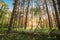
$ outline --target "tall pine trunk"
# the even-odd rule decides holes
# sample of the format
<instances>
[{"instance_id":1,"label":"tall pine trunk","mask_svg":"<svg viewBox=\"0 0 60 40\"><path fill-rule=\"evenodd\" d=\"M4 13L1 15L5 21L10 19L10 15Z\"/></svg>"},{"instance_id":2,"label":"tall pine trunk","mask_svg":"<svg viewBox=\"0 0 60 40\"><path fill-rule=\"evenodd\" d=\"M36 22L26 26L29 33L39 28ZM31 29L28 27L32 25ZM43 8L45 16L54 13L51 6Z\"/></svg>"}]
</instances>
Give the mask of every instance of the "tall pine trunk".
<instances>
[{"instance_id":1,"label":"tall pine trunk","mask_svg":"<svg viewBox=\"0 0 60 40\"><path fill-rule=\"evenodd\" d=\"M56 6L55 0L52 0L54 9L55 11L56 20L58 28L59 30L60 28L60 24L58 12Z\"/></svg>"},{"instance_id":2,"label":"tall pine trunk","mask_svg":"<svg viewBox=\"0 0 60 40\"><path fill-rule=\"evenodd\" d=\"M58 30L60 30L60 26L59 15L57 14L59 14L57 10L55 0L52 0L54 9L55 11L56 20L58 28ZM57 37L57 40L59 40L60 39L60 35L55 36ZM60 10L60 6L59 2L58 2L59 12ZM58 0L56 1L59 1L60 0Z\"/></svg>"},{"instance_id":3,"label":"tall pine trunk","mask_svg":"<svg viewBox=\"0 0 60 40\"><path fill-rule=\"evenodd\" d=\"M24 30L25 28L26 30L27 24L28 14L29 10L29 6L30 0L28 0L27 8L26 11L27 9L26 13L25 24Z\"/></svg>"},{"instance_id":4,"label":"tall pine trunk","mask_svg":"<svg viewBox=\"0 0 60 40\"><path fill-rule=\"evenodd\" d=\"M60 14L60 0L57 0L57 1L59 12Z\"/></svg>"},{"instance_id":5,"label":"tall pine trunk","mask_svg":"<svg viewBox=\"0 0 60 40\"><path fill-rule=\"evenodd\" d=\"M48 9L46 0L45 0L46 8L47 14L48 16L49 26L51 30L52 28L50 20L50 17Z\"/></svg>"},{"instance_id":6,"label":"tall pine trunk","mask_svg":"<svg viewBox=\"0 0 60 40\"><path fill-rule=\"evenodd\" d=\"M18 0L14 0L14 6L13 10L10 21L8 28L8 32L9 34L12 30L12 26L14 15L14 14L18 13L17 12Z\"/></svg>"}]
</instances>

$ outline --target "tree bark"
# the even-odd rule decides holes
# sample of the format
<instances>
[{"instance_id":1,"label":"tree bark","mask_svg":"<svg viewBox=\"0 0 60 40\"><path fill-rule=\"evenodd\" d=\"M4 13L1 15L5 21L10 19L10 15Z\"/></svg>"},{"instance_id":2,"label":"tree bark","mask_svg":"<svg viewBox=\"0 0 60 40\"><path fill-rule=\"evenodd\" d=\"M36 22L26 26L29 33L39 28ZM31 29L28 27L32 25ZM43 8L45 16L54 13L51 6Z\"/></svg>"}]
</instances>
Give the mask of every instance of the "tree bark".
<instances>
[{"instance_id":1,"label":"tree bark","mask_svg":"<svg viewBox=\"0 0 60 40\"><path fill-rule=\"evenodd\" d=\"M56 6L55 0L52 0L54 9L55 11L56 20L59 31L60 29L60 24L58 12Z\"/></svg>"},{"instance_id":2,"label":"tree bark","mask_svg":"<svg viewBox=\"0 0 60 40\"><path fill-rule=\"evenodd\" d=\"M14 0L14 6L13 10L10 21L8 28L7 34L8 32L9 34L12 30L12 26L14 15L14 14L18 13L17 12L18 0Z\"/></svg>"},{"instance_id":3,"label":"tree bark","mask_svg":"<svg viewBox=\"0 0 60 40\"><path fill-rule=\"evenodd\" d=\"M27 9L26 13L25 24L24 30L25 28L26 30L27 24L28 14L29 10L29 6L30 0L28 0L28 5L26 11Z\"/></svg>"},{"instance_id":4,"label":"tree bark","mask_svg":"<svg viewBox=\"0 0 60 40\"><path fill-rule=\"evenodd\" d=\"M48 16L49 26L51 30L52 28L50 20L50 15L49 14L47 5L46 0L45 0L46 8L47 14Z\"/></svg>"},{"instance_id":5,"label":"tree bark","mask_svg":"<svg viewBox=\"0 0 60 40\"><path fill-rule=\"evenodd\" d=\"M55 11L56 20L58 28L58 30L60 30L60 26L59 15L57 14L59 14L57 10L55 0L52 0L54 9ZM60 39L60 35L55 36L57 37L57 40L59 40ZM60 7L59 6L60 6L59 2L58 2L58 7L60 12ZM60 1L58 0L57 1Z\"/></svg>"},{"instance_id":6,"label":"tree bark","mask_svg":"<svg viewBox=\"0 0 60 40\"><path fill-rule=\"evenodd\" d=\"M57 0L58 8L60 14L60 0Z\"/></svg>"}]
</instances>

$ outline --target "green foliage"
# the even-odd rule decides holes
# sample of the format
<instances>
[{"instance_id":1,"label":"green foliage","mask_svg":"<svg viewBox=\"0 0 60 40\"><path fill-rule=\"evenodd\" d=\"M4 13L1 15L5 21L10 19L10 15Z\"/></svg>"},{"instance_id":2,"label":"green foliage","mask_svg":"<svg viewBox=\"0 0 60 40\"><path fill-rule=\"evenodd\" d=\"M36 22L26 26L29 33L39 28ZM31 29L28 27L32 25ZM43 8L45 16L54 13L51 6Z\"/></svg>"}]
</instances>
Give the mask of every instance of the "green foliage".
<instances>
[{"instance_id":1,"label":"green foliage","mask_svg":"<svg viewBox=\"0 0 60 40\"><path fill-rule=\"evenodd\" d=\"M37 14L38 16L38 9L37 8L33 8L32 7L31 12L34 12L35 17ZM34 13L32 13L32 14L33 14Z\"/></svg>"}]
</instances>

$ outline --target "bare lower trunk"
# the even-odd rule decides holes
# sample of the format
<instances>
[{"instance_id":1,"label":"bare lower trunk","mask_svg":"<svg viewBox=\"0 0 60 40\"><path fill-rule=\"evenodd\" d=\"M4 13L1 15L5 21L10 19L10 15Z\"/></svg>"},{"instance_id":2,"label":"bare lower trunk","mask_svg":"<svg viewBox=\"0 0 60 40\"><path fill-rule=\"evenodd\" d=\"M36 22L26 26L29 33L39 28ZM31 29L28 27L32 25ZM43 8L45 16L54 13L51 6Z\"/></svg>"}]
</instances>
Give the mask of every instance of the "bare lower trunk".
<instances>
[{"instance_id":1,"label":"bare lower trunk","mask_svg":"<svg viewBox=\"0 0 60 40\"><path fill-rule=\"evenodd\" d=\"M59 31L60 29L60 24L58 12L56 6L55 0L52 0L54 9L55 11L56 20ZM60 35L55 36L57 37L57 40L59 40L60 39ZM60 10L60 3L59 5L60 2L58 2L59 8L59 12ZM60 0L56 0L58 1Z\"/></svg>"},{"instance_id":2,"label":"bare lower trunk","mask_svg":"<svg viewBox=\"0 0 60 40\"><path fill-rule=\"evenodd\" d=\"M29 10L29 6L30 0L28 0L28 4L26 14L25 22L25 26L24 29L26 29L27 25L28 14Z\"/></svg>"},{"instance_id":3,"label":"bare lower trunk","mask_svg":"<svg viewBox=\"0 0 60 40\"><path fill-rule=\"evenodd\" d=\"M57 23L58 29L60 29L60 24L58 12L56 6L55 0L52 0L54 9L55 10L55 14Z\"/></svg>"},{"instance_id":4,"label":"bare lower trunk","mask_svg":"<svg viewBox=\"0 0 60 40\"><path fill-rule=\"evenodd\" d=\"M14 15L14 14L18 12L16 11L18 4L18 0L14 0L14 6L13 10L10 21L8 28L8 32L9 34L12 30L12 26Z\"/></svg>"},{"instance_id":5,"label":"bare lower trunk","mask_svg":"<svg viewBox=\"0 0 60 40\"><path fill-rule=\"evenodd\" d=\"M53 29L51 27L50 16L49 14L47 5L46 0L45 0L46 8L47 13L48 17L49 25L50 29Z\"/></svg>"}]
</instances>

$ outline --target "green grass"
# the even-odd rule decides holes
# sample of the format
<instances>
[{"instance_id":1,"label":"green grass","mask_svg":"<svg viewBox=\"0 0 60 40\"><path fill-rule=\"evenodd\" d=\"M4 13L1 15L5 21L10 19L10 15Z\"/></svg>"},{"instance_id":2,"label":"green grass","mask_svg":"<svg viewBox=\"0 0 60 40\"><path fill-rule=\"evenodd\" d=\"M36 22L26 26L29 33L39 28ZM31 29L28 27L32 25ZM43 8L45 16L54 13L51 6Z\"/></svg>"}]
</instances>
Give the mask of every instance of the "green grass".
<instances>
[{"instance_id":1,"label":"green grass","mask_svg":"<svg viewBox=\"0 0 60 40\"><path fill-rule=\"evenodd\" d=\"M56 36L55 35L51 37L51 35L45 36L45 35L43 35L40 37L39 36L34 36L34 37L32 35L24 35L24 34L12 33L9 35L9 37L7 35L2 36L2 38L0 38L0 40L55 40L56 39ZM26 29L26 30L22 28L12 28L13 31L18 31L18 32L22 32L23 30L24 32L35 32L35 33L42 32L46 34L48 34L51 31L48 26L48 28L46 28L44 27L44 28L39 28L39 27L35 29ZM6 33L7 31L8 30L7 25L4 27L4 25L3 26L0 26L1 28L0 28L0 34L3 34ZM6 27L6 28L5 27Z\"/></svg>"}]
</instances>

